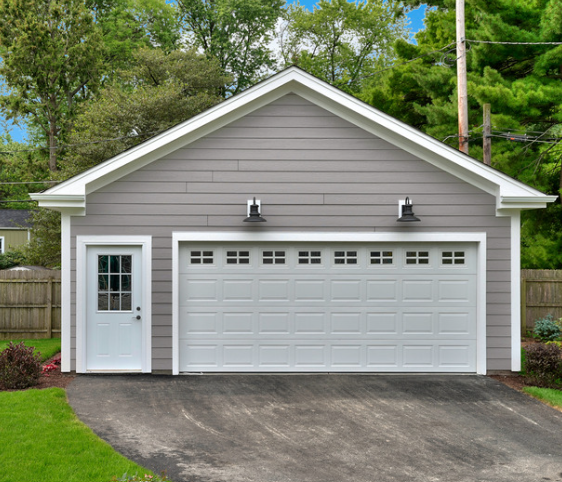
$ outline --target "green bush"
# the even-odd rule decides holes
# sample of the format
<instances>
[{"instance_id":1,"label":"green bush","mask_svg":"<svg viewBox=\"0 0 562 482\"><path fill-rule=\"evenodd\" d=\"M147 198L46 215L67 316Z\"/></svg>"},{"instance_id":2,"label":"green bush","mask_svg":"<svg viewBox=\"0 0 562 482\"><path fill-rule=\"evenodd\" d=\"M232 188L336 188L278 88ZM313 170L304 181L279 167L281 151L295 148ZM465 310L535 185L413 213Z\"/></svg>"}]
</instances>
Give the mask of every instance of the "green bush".
<instances>
[{"instance_id":1,"label":"green bush","mask_svg":"<svg viewBox=\"0 0 562 482\"><path fill-rule=\"evenodd\" d=\"M18 251L9 251L0 255L0 270L7 269L11 268L20 264L23 262L24 257L22 253Z\"/></svg>"},{"instance_id":2,"label":"green bush","mask_svg":"<svg viewBox=\"0 0 562 482\"><path fill-rule=\"evenodd\" d=\"M35 353L33 347L27 347L23 342L14 345L11 341L7 348L0 353L0 385L6 389L22 389L27 388L36 384L41 374L42 370L41 358L40 353Z\"/></svg>"},{"instance_id":3,"label":"green bush","mask_svg":"<svg viewBox=\"0 0 562 482\"><path fill-rule=\"evenodd\" d=\"M541 340L546 341L551 341L555 340L560 337L561 333L560 327L550 314L542 319L536 320L533 332L535 337Z\"/></svg>"},{"instance_id":4,"label":"green bush","mask_svg":"<svg viewBox=\"0 0 562 482\"><path fill-rule=\"evenodd\" d=\"M525 372L525 376L530 383L541 387L556 388L562 386L562 348L556 344L551 344L537 343L526 348Z\"/></svg>"}]
</instances>

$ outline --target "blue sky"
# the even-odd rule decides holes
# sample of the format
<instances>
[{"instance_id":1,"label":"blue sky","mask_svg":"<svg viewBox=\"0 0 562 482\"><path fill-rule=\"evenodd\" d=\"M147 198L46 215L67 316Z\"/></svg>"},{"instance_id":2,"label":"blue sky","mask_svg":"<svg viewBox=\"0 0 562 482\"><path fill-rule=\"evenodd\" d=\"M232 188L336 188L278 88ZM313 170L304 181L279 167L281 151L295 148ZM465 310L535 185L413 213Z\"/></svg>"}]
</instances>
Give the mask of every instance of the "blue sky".
<instances>
[{"instance_id":1,"label":"blue sky","mask_svg":"<svg viewBox=\"0 0 562 482\"><path fill-rule=\"evenodd\" d=\"M425 16L425 4L423 6L409 13L408 16L410 20L410 28L413 34L424 28L423 20ZM0 131L8 131L12 137L13 140L19 142L25 139L25 131L7 122L5 126L2 125L0 117ZM310 11L318 0L300 0L301 5L306 6Z\"/></svg>"}]
</instances>

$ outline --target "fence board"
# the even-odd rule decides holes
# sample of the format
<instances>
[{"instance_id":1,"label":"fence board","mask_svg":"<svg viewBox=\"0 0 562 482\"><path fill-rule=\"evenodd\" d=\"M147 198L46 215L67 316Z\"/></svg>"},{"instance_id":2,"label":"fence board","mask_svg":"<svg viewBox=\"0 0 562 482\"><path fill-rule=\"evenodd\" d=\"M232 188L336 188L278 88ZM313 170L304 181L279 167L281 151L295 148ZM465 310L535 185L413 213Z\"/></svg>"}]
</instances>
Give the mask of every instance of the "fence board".
<instances>
[{"instance_id":1,"label":"fence board","mask_svg":"<svg viewBox=\"0 0 562 482\"><path fill-rule=\"evenodd\" d=\"M562 270L521 270L521 323L522 335L534 328L534 324L536 320L543 318L550 314L556 319L562 318Z\"/></svg>"},{"instance_id":2,"label":"fence board","mask_svg":"<svg viewBox=\"0 0 562 482\"><path fill-rule=\"evenodd\" d=\"M0 271L0 339L23 338L50 338L54 336L60 336L61 330L61 271L41 270L39 271Z\"/></svg>"}]
</instances>

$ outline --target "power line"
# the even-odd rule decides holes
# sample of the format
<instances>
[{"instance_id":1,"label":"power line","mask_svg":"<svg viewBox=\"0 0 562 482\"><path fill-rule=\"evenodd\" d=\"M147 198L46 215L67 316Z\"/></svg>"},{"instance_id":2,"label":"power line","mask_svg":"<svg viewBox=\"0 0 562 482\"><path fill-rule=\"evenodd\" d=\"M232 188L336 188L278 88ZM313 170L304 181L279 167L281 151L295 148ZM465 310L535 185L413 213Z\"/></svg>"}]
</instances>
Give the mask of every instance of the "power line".
<instances>
[{"instance_id":1,"label":"power line","mask_svg":"<svg viewBox=\"0 0 562 482\"><path fill-rule=\"evenodd\" d=\"M562 45L562 42L518 42L498 41L476 40L465 39L465 42L474 43L492 44L511 45Z\"/></svg>"},{"instance_id":2,"label":"power line","mask_svg":"<svg viewBox=\"0 0 562 482\"><path fill-rule=\"evenodd\" d=\"M44 184L48 183L55 184L62 182L63 181L56 181L50 180L52 181L41 181L21 182L0 182L0 185L20 185L39 184Z\"/></svg>"},{"instance_id":3,"label":"power line","mask_svg":"<svg viewBox=\"0 0 562 482\"><path fill-rule=\"evenodd\" d=\"M78 147L80 146L96 144L108 142L112 142L120 140L140 137L158 134L165 131L156 131L138 134L124 136L113 138L105 139L94 141L70 144L66 144L60 145L53 147L41 147L29 149L24 149L9 151L0 151L0 155L9 154L21 153L26 152L34 152L46 150L56 150L63 149L71 147Z\"/></svg>"},{"instance_id":4,"label":"power line","mask_svg":"<svg viewBox=\"0 0 562 482\"><path fill-rule=\"evenodd\" d=\"M422 58L430 56L435 54L440 53L444 50L456 44L456 42L452 42L447 45L439 49L419 56L404 62L398 64L394 64L391 66L368 74L364 76L356 77L353 81L363 80L369 78L373 76L387 71L410 63ZM351 81L349 81L332 84L337 87L344 85L348 85Z\"/></svg>"}]
</instances>

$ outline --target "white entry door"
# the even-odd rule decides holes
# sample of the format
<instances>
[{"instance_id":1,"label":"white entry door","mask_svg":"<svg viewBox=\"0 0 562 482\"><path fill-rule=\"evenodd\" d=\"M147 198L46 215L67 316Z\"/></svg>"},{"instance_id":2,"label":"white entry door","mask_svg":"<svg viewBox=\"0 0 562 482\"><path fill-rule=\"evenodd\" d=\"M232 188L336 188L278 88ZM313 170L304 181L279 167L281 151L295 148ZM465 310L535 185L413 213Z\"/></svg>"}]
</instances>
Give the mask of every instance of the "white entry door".
<instances>
[{"instance_id":1,"label":"white entry door","mask_svg":"<svg viewBox=\"0 0 562 482\"><path fill-rule=\"evenodd\" d=\"M86 370L91 371L140 371L142 367L142 332L143 322L142 285L142 246L90 246L87 250L87 274L86 289L87 293L86 324Z\"/></svg>"}]
</instances>

